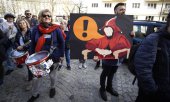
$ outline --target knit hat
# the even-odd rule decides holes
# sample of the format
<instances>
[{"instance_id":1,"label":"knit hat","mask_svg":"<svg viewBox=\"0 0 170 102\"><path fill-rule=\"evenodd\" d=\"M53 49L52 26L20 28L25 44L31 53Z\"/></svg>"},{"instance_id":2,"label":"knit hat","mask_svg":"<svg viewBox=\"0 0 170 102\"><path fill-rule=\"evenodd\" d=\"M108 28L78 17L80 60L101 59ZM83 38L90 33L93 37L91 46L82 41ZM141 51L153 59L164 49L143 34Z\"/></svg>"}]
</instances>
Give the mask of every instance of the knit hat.
<instances>
[{"instance_id":1,"label":"knit hat","mask_svg":"<svg viewBox=\"0 0 170 102\"><path fill-rule=\"evenodd\" d=\"M15 15L11 13L7 13L4 15L4 19L7 19L9 17L15 18Z\"/></svg>"}]
</instances>

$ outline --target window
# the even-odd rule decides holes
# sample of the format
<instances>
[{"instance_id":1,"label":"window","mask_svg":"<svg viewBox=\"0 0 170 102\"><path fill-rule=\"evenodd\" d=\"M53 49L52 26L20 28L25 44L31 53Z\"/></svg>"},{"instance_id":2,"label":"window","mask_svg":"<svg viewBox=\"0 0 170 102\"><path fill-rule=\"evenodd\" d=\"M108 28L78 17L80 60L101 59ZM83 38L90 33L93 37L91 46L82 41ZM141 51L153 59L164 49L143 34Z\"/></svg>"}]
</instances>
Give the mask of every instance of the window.
<instances>
[{"instance_id":1,"label":"window","mask_svg":"<svg viewBox=\"0 0 170 102\"><path fill-rule=\"evenodd\" d=\"M110 3L105 3L105 8L111 8L112 4Z\"/></svg>"},{"instance_id":2,"label":"window","mask_svg":"<svg viewBox=\"0 0 170 102\"><path fill-rule=\"evenodd\" d=\"M138 20L138 16L136 15L134 15L133 18L134 20Z\"/></svg>"},{"instance_id":3,"label":"window","mask_svg":"<svg viewBox=\"0 0 170 102\"><path fill-rule=\"evenodd\" d=\"M140 3L133 3L132 6L132 8L140 8Z\"/></svg>"},{"instance_id":4,"label":"window","mask_svg":"<svg viewBox=\"0 0 170 102\"><path fill-rule=\"evenodd\" d=\"M148 8L151 8L156 9L157 5L156 3L148 3Z\"/></svg>"},{"instance_id":5,"label":"window","mask_svg":"<svg viewBox=\"0 0 170 102\"><path fill-rule=\"evenodd\" d=\"M146 16L145 20L152 21L153 21L154 17L155 16Z\"/></svg>"},{"instance_id":6,"label":"window","mask_svg":"<svg viewBox=\"0 0 170 102\"><path fill-rule=\"evenodd\" d=\"M162 18L162 21L166 21L166 17L164 15Z\"/></svg>"},{"instance_id":7,"label":"window","mask_svg":"<svg viewBox=\"0 0 170 102\"><path fill-rule=\"evenodd\" d=\"M170 7L170 3L166 3L165 6L166 9L169 9Z\"/></svg>"},{"instance_id":8,"label":"window","mask_svg":"<svg viewBox=\"0 0 170 102\"><path fill-rule=\"evenodd\" d=\"M98 7L98 3L92 3L92 8L97 8Z\"/></svg>"}]
</instances>

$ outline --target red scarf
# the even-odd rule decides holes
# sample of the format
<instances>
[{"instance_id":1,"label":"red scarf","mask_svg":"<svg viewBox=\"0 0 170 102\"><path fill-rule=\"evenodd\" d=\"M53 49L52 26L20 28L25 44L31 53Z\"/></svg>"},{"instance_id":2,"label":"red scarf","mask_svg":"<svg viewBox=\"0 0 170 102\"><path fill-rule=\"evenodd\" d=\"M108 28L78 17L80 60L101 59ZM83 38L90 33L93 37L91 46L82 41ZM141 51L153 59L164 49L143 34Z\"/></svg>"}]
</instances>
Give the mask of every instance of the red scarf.
<instances>
[{"instance_id":1,"label":"red scarf","mask_svg":"<svg viewBox=\"0 0 170 102\"><path fill-rule=\"evenodd\" d=\"M42 33L42 36L40 37L39 38L35 48L35 51L38 52L41 50L44 44L46 39L44 38L44 34L51 34L51 32L52 32L58 28L59 28L59 25L54 24L51 26L47 28L44 28L41 24L39 25L38 26L39 31Z\"/></svg>"}]
</instances>

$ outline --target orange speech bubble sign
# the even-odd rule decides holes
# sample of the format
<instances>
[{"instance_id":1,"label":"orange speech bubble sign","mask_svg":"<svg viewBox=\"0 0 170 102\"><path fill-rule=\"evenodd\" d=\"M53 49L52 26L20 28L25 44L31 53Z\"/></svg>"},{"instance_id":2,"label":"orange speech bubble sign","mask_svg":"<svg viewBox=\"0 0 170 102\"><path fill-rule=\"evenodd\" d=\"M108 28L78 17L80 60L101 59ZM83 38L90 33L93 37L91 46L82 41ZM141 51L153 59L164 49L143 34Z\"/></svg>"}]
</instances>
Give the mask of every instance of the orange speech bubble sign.
<instances>
[{"instance_id":1,"label":"orange speech bubble sign","mask_svg":"<svg viewBox=\"0 0 170 102\"><path fill-rule=\"evenodd\" d=\"M83 41L87 41L93 39L98 39L104 36L99 33L98 32L98 28L97 24L94 19L90 18L92 17L85 16L81 16L81 17L77 19L73 25L73 31L76 37L81 40Z\"/></svg>"}]
</instances>

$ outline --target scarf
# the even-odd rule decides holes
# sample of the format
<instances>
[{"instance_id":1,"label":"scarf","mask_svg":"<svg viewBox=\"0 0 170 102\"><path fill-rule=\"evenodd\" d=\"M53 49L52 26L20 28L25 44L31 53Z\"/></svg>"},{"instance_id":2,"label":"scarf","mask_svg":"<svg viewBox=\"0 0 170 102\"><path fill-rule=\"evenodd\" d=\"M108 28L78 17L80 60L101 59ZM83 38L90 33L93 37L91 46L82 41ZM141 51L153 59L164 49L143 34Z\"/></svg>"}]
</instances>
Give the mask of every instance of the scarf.
<instances>
[{"instance_id":1,"label":"scarf","mask_svg":"<svg viewBox=\"0 0 170 102\"><path fill-rule=\"evenodd\" d=\"M35 52L39 52L42 48L44 44L46 39L45 40L44 34L51 34L51 32L52 32L58 28L59 28L59 25L54 24L48 27L49 28L44 28L41 23L40 25L39 23L38 28L39 30L42 34L41 38L40 36L39 38L36 45L35 50Z\"/></svg>"}]
</instances>

